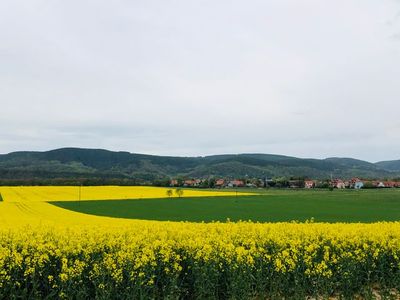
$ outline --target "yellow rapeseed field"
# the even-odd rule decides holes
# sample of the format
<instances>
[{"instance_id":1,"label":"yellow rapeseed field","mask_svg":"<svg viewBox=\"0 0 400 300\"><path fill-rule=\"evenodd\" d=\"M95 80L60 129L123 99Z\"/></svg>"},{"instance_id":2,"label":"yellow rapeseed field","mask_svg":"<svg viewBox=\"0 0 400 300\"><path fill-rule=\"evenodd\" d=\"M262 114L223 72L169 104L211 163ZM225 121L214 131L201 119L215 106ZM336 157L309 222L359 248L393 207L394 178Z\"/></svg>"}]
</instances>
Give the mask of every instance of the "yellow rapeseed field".
<instances>
[{"instance_id":1,"label":"yellow rapeseed field","mask_svg":"<svg viewBox=\"0 0 400 300\"><path fill-rule=\"evenodd\" d=\"M282 223L257 223L245 222L209 223L167 222L128 220L91 216L65 210L46 203L53 200L76 200L78 196L78 187L6 187L0 189L4 201L0 203L0 299L18 298L23 299L115 299L269 299L318 297L371 298L378 293L398 300L400 283L400 222L385 222L372 224ZM85 187L82 191L82 199L108 199L165 197L165 189L153 188ZM216 194L208 191L185 191L185 195L198 196Z\"/></svg>"},{"instance_id":2,"label":"yellow rapeseed field","mask_svg":"<svg viewBox=\"0 0 400 300\"><path fill-rule=\"evenodd\" d=\"M75 224L79 225L86 224L103 224L116 225L126 223L133 223L129 220L124 220L113 218L100 217L74 212L57 207L48 203L54 201L97 200L137 199L156 198L165 198L168 188L154 187L94 186L83 187L71 186L25 186L23 187L0 187L0 193L3 199L0 203L0 226L8 226L12 227L30 224L54 224L58 226ZM225 192L201 190L193 190L189 189L184 191L183 197L227 196L237 194L232 192ZM239 193L243 195L247 193Z\"/></svg>"}]
</instances>

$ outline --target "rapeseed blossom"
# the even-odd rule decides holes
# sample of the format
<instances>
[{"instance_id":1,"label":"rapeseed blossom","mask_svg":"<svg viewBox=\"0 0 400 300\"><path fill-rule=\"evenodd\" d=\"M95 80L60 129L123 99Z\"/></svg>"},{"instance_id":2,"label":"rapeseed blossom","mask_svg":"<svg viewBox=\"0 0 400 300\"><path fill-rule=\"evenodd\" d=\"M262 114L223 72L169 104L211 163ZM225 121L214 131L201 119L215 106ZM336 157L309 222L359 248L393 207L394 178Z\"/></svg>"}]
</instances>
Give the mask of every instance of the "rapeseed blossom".
<instances>
[{"instance_id":1,"label":"rapeseed blossom","mask_svg":"<svg viewBox=\"0 0 400 300\"><path fill-rule=\"evenodd\" d=\"M343 296L349 298L356 296L368 297L372 290L392 294L397 297L396 291L400 285L400 222L385 222L369 224L321 223L254 223L250 222L202 223L129 220L92 216L65 210L46 203L46 194L68 200L69 188L60 187L67 195L57 194L56 188L44 187L34 187L27 192L24 188L0 188L5 200L0 205L0 298L55 298L59 299L102 298L148 299L154 298L233 299L256 298L299 298L309 296ZM93 198L99 192L93 189ZM157 190L155 196L162 194Z\"/></svg>"}]
</instances>

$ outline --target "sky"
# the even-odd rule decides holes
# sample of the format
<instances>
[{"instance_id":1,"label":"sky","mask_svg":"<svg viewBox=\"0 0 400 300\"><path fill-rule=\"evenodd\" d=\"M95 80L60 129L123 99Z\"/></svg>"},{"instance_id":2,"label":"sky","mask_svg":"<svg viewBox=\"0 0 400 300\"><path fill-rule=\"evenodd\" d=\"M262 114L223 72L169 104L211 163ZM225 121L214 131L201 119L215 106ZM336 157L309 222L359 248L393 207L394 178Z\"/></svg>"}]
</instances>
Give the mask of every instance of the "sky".
<instances>
[{"instance_id":1,"label":"sky","mask_svg":"<svg viewBox=\"0 0 400 300\"><path fill-rule=\"evenodd\" d=\"M400 0L340 0L334 1L312 0L219 0L149 0L145 1L129 0L68 0L1 0L0 5L0 153L24 150L47 150L64 147L96 148L162 155L195 156L228 153L272 153L303 157L322 158L334 156L359 158L374 162L400 158Z\"/></svg>"}]
</instances>

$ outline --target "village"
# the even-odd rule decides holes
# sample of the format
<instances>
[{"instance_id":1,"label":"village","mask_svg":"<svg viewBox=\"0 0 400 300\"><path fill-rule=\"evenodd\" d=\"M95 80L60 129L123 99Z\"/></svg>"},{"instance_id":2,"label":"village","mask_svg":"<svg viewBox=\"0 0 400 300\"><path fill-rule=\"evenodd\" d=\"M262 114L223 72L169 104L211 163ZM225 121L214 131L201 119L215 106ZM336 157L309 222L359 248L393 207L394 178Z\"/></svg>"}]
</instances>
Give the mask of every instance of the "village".
<instances>
[{"instance_id":1,"label":"village","mask_svg":"<svg viewBox=\"0 0 400 300\"><path fill-rule=\"evenodd\" d=\"M304 189L324 188L343 189L357 189L380 188L400 188L400 181L361 179L356 177L346 180L337 178L328 180L294 179L278 178L274 179L264 178L263 179L257 178L233 179L221 178L173 179L169 181L169 186L174 187L219 188L281 188Z\"/></svg>"}]
</instances>

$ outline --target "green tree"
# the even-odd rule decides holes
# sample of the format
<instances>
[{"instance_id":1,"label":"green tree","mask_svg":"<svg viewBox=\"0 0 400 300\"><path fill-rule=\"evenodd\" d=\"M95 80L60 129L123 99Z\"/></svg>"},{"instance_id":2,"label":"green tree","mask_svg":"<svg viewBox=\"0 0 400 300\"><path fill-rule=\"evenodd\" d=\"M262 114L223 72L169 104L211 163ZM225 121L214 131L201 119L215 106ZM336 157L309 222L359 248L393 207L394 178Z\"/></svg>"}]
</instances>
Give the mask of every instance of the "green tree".
<instances>
[{"instance_id":1,"label":"green tree","mask_svg":"<svg viewBox=\"0 0 400 300\"><path fill-rule=\"evenodd\" d=\"M200 187L204 188L208 188L209 186L209 180L207 179L206 179L202 180L202 182L200 183Z\"/></svg>"},{"instance_id":2,"label":"green tree","mask_svg":"<svg viewBox=\"0 0 400 300\"><path fill-rule=\"evenodd\" d=\"M169 188L166 192L166 194L168 197L172 197L173 193L174 192L170 189Z\"/></svg>"},{"instance_id":3,"label":"green tree","mask_svg":"<svg viewBox=\"0 0 400 300\"><path fill-rule=\"evenodd\" d=\"M182 189L178 188L179 189L175 189L175 193L179 198L183 196L184 192Z\"/></svg>"},{"instance_id":4,"label":"green tree","mask_svg":"<svg viewBox=\"0 0 400 300\"><path fill-rule=\"evenodd\" d=\"M177 186L182 187L184 183L184 179L181 177L179 177L175 180L177 180Z\"/></svg>"},{"instance_id":5,"label":"green tree","mask_svg":"<svg viewBox=\"0 0 400 300\"><path fill-rule=\"evenodd\" d=\"M375 187L372 182L368 181L369 182L365 182L363 188L366 189L371 189L375 188Z\"/></svg>"},{"instance_id":6,"label":"green tree","mask_svg":"<svg viewBox=\"0 0 400 300\"><path fill-rule=\"evenodd\" d=\"M166 187L170 185L170 179L168 178L160 178L162 179L157 179L153 181L153 185L157 186Z\"/></svg>"},{"instance_id":7,"label":"green tree","mask_svg":"<svg viewBox=\"0 0 400 300\"><path fill-rule=\"evenodd\" d=\"M4 201L3 200L1 193L0 194L0 201Z\"/></svg>"},{"instance_id":8,"label":"green tree","mask_svg":"<svg viewBox=\"0 0 400 300\"><path fill-rule=\"evenodd\" d=\"M210 188L214 188L215 186L216 179L213 177L211 178L209 178L208 181L208 187Z\"/></svg>"},{"instance_id":9,"label":"green tree","mask_svg":"<svg viewBox=\"0 0 400 300\"><path fill-rule=\"evenodd\" d=\"M275 182L275 186L279 188L284 188L289 186L289 182L287 178L285 177L279 177L274 180Z\"/></svg>"}]
</instances>

